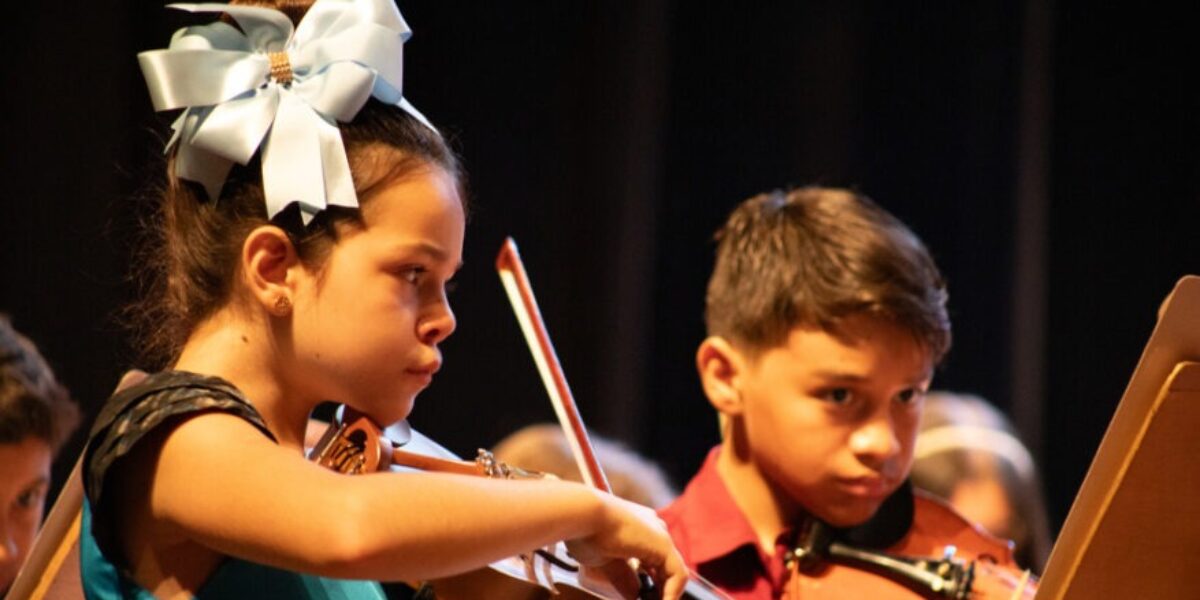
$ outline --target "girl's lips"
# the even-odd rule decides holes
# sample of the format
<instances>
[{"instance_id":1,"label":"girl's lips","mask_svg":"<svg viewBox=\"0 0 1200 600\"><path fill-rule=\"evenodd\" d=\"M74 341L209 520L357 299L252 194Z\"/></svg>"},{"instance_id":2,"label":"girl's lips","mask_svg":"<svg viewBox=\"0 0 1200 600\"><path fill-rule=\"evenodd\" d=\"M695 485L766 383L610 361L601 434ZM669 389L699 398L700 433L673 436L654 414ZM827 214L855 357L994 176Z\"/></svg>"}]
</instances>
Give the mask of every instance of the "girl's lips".
<instances>
[{"instance_id":1,"label":"girl's lips","mask_svg":"<svg viewBox=\"0 0 1200 600\"><path fill-rule=\"evenodd\" d=\"M408 368L406 372L413 374L426 374L431 376L440 370L441 364L441 360L433 360L433 361L420 365Z\"/></svg>"},{"instance_id":2,"label":"girl's lips","mask_svg":"<svg viewBox=\"0 0 1200 600\"><path fill-rule=\"evenodd\" d=\"M406 369L406 373L422 382L423 385L429 385L432 381L434 375L440 368L440 362L433 362L423 366Z\"/></svg>"}]
</instances>

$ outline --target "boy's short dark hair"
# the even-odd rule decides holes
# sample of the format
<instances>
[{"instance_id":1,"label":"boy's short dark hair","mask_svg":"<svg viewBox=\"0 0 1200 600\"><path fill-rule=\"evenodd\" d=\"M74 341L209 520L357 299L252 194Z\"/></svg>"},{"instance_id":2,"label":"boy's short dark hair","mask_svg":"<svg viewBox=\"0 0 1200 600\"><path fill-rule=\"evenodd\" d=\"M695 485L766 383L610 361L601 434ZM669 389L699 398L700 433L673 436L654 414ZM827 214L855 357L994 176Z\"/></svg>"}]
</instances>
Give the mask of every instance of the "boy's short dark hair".
<instances>
[{"instance_id":1,"label":"boy's short dark hair","mask_svg":"<svg viewBox=\"0 0 1200 600\"><path fill-rule=\"evenodd\" d=\"M31 341L13 329L7 317L0 313L0 444L16 444L31 436L43 440L56 452L79 422L79 409L71 400L67 390L58 382L50 368Z\"/></svg>"},{"instance_id":2,"label":"boy's short dark hair","mask_svg":"<svg viewBox=\"0 0 1200 600\"><path fill-rule=\"evenodd\" d=\"M786 192L778 190L753 197L739 204L716 235L718 244L716 261L706 296L706 324L709 335L724 337L752 354L781 344L795 327L812 327L835 333L841 318L864 313L890 321L908 332L929 352L936 364L951 344L951 330L946 308L947 293L944 281L921 240L897 219L863 195L847 190L806 186Z\"/></svg>"}]
</instances>

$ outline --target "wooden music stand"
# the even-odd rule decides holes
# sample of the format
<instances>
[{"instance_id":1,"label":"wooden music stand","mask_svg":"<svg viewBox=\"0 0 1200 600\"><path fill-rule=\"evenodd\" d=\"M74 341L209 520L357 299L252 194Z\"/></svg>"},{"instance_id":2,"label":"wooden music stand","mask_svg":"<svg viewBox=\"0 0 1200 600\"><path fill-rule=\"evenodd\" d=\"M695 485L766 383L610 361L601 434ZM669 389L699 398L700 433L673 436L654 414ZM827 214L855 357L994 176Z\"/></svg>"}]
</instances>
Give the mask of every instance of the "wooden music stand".
<instances>
[{"instance_id":1,"label":"wooden music stand","mask_svg":"<svg viewBox=\"0 0 1200 600\"><path fill-rule=\"evenodd\" d=\"M1096 454L1053 549L1036 597L1040 600L1078 600L1100 598L1200 599L1200 577L1190 570L1200 565L1200 469L1194 456L1200 448L1200 277L1188 276L1180 280L1164 304L1158 322Z\"/></svg>"}]
</instances>

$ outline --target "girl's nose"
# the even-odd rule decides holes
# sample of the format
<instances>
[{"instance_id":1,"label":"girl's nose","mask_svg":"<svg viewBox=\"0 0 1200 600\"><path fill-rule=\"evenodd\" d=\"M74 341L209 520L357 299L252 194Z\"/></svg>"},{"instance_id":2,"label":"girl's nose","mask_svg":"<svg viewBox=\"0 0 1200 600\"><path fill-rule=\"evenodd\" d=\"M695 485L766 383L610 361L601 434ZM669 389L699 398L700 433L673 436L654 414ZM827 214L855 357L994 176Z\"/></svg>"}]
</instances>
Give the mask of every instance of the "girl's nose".
<instances>
[{"instance_id":1,"label":"girl's nose","mask_svg":"<svg viewBox=\"0 0 1200 600\"><path fill-rule=\"evenodd\" d=\"M437 310L421 320L418 324L418 338L427 345L436 345L448 337L456 329L456 318L448 303L444 301L439 303Z\"/></svg>"}]
</instances>

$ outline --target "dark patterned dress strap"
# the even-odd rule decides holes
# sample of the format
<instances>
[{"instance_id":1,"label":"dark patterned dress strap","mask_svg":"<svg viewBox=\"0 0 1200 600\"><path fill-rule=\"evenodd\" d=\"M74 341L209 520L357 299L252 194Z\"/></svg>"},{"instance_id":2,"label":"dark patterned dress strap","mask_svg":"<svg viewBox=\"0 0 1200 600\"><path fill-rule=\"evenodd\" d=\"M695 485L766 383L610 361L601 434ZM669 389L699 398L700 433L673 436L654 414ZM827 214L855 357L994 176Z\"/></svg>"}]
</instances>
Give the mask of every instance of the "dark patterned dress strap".
<instances>
[{"instance_id":1,"label":"dark patterned dress strap","mask_svg":"<svg viewBox=\"0 0 1200 600\"><path fill-rule=\"evenodd\" d=\"M238 389L223 379L180 371L167 371L151 375L142 382L112 396L101 410L90 433L84 456L85 475L84 484L89 501L95 506L99 506L106 477L116 461L127 453L147 434L159 426L181 416L199 412L216 411L230 413L242 418L256 427L274 441L261 416Z\"/></svg>"}]
</instances>

